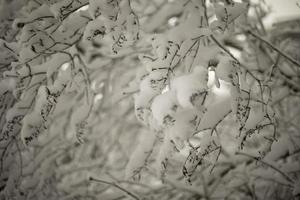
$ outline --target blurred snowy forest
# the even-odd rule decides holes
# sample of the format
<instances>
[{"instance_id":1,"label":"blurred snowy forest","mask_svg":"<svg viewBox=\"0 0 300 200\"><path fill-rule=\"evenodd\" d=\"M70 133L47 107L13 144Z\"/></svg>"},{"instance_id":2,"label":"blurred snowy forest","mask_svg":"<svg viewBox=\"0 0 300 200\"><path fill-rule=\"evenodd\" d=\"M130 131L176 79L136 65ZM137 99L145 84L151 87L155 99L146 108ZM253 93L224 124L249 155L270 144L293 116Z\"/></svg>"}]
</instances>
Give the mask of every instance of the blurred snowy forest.
<instances>
[{"instance_id":1,"label":"blurred snowy forest","mask_svg":"<svg viewBox=\"0 0 300 200\"><path fill-rule=\"evenodd\" d=\"M125 199L148 200L212 200L217 199L248 200L292 200L300 198L300 18L283 19L267 27L265 21L273 10L265 1L235 0L0 0L0 200L120 200ZM300 10L300 5L295 2L294 7Z\"/></svg>"}]
</instances>

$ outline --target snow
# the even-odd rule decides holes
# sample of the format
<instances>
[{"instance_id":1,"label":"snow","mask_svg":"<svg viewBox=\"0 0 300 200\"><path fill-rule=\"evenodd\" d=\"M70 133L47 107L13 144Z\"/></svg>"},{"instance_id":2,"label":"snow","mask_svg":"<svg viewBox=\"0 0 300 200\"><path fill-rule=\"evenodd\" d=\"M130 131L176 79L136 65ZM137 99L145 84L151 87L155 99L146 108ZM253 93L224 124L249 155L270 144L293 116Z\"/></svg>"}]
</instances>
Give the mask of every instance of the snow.
<instances>
[{"instance_id":1,"label":"snow","mask_svg":"<svg viewBox=\"0 0 300 200\"><path fill-rule=\"evenodd\" d=\"M140 136L139 138L139 142L133 153L131 154L130 159L126 166L125 173L125 179L128 179L138 177L139 174L141 170L147 163L147 159L148 159L154 145L155 141L156 138L155 133L148 131L143 131Z\"/></svg>"},{"instance_id":2,"label":"snow","mask_svg":"<svg viewBox=\"0 0 300 200\"><path fill-rule=\"evenodd\" d=\"M41 68L47 72L47 79L49 80L54 73L58 71L57 70L61 67L64 67L66 69L65 67L68 65L71 65L67 62L71 59L70 58L67 54L60 53L56 54L51 58L47 61L43 63L43 64L38 67Z\"/></svg>"},{"instance_id":3,"label":"snow","mask_svg":"<svg viewBox=\"0 0 300 200\"><path fill-rule=\"evenodd\" d=\"M104 16L105 18L114 17L117 15L118 9L118 5L117 7L118 1L110 1L112 2L107 1L91 0L89 2L89 12L90 14L94 19L100 15Z\"/></svg>"},{"instance_id":4,"label":"snow","mask_svg":"<svg viewBox=\"0 0 300 200\"><path fill-rule=\"evenodd\" d=\"M101 93L97 94L96 94L94 98L94 103L97 103L102 100L100 99L103 99L103 94Z\"/></svg>"},{"instance_id":5,"label":"snow","mask_svg":"<svg viewBox=\"0 0 300 200\"><path fill-rule=\"evenodd\" d=\"M153 99L158 93L154 91L143 91L139 93L134 95L135 105L136 108L142 107L146 107L150 108L150 104Z\"/></svg>"},{"instance_id":6,"label":"snow","mask_svg":"<svg viewBox=\"0 0 300 200\"><path fill-rule=\"evenodd\" d=\"M231 5L228 5L224 6L220 4L216 3L214 4L216 15L219 21L226 24L229 24L234 20L247 11L247 8L248 4L246 3L241 3L235 2Z\"/></svg>"},{"instance_id":7,"label":"snow","mask_svg":"<svg viewBox=\"0 0 300 200\"><path fill-rule=\"evenodd\" d=\"M170 17L174 16L182 11L183 3L185 3L181 1L177 1L175 2L170 4L168 3L162 6L161 9L158 10L158 12L154 12L154 15L140 28L146 32L150 33L154 31L158 28L162 26Z\"/></svg>"},{"instance_id":8,"label":"snow","mask_svg":"<svg viewBox=\"0 0 300 200\"><path fill-rule=\"evenodd\" d=\"M272 29L274 24L286 21L295 19L299 19L300 16L299 11L299 1L297 0L281 1L283 0L266 0L267 5L271 7L272 11L272 12L268 14L265 18L262 19L265 26L267 30Z\"/></svg>"},{"instance_id":9,"label":"snow","mask_svg":"<svg viewBox=\"0 0 300 200\"><path fill-rule=\"evenodd\" d=\"M23 141L24 144L27 145L36 139L40 133L43 128L43 120L39 113L38 109L40 108L43 101L45 101L45 97L42 93L44 92L38 92L40 93L40 96L37 101L37 105L35 109L35 110L28 114L23 118L23 125L21 131L21 137ZM38 91L43 91L42 89Z\"/></svg>"},{"instance_id":10,"label":"snow","mask_svg":"<svg viewBox=\"0 0 300 200\"><path fill-rule=\"evenodd\" d=\"M281 169L282 171L286 173L290 173L297 172L300 168L300 162L293 162L293 160L289 159L288 159L286 163L282 164Z\"/></svg>"},{"instance_id":11,"label":"snow","mask_svg":"<svg viewBox=\"0 0 300 200\"><path fill-rule=\"evenodd\" d=\"M168 23L171 27L175 26L178 20L178 18L177 17L173 17L168 20Z\"/></svg>"},{"instance_id":12,"label":"snow","mask_svg":"<svg viewBox=\"0 0 300 200\"><path fill-rule=\"evenodd\" d=\"M36 55L35 51L34 53L30 47L24 47L20 52L19 58L21 62L25 62L29 60L35 56Z\"/></svg>"},{"instance_id":13,"label":"snow","mask_svg":"<svg viewBox=\"0 0 300 200\"><path fill-rule=\"evenodd\" d=\"M255 128L255 126L264 120L264 116L265 114L263 110L262 111L262 106L260 105L256 105L258 106L252 106L250 111L250 113L247 120L244 128L246 129L244 130L249 130Z\"/></svg>"},{"instance_id":14,"label":"snow","mask_svg":"<svg viewBox=\"0 0 300 200\"><path fill-rule=\"evenodd\" d=\"M63 0L51 5L51 8L50 8L55 17L55 18L62 19L63 19L65 15L66 15L71 11L75 11L87 3L88 3L88 0L79 0L75 1L71 0Z\"/></svg>"},{"instance_id":15,"label":"snow","mask_svg":"<svg viewBox=\"0 0 300 200\"><path fill-rule=\"evenodd\" d=\"M139 93L134 95L135 111L135 112L137 119L141 121L142 123L147 124L149 123L149 119L151 116L151 110L150 112L151 103L153 99L158 94L157 92L152 90L153 91L143 91Z\"/></svg>"},{"instance_id":16,"label":"snow","mask_svg":"<svg viewBox=\"0 0 300 200\"><path fill-rule=\"evenodd\" d=\"M151 106L151 108L154 119L156 119L159 125L164 126L162 125L167 125L173 121L173 117L175 112L176 112L178 106L177 103L175 92L171 91L169 91L155 97Z\"/></svg>"},{"instance_id":17,"label":"snow","mask_svg":"<svg viewBox=\"0 0 300 200\"><path fill-rule=\"evenodd\" d=\"M85 11L89 9L89 5L86 5L82 7L77 10L76 12L83 11Z\"/></svg>"},{"instance_id":18,"label":"snow","mask_svg":"<svg viewBox=\"0 0 300 200\"><path fill-rule=\"evenodd\" d=\"M71 64L69 62L62 64L61 69L63 71L69 70L67 69L69 68Z\"/></svg>"},{"instance_id":19,"label":"snow","mask_svg":"<svg viewBox=\"0 0 300 200\"><path fill-rule=\"evenodd\" d=\"M12 90L16 87L17 83L17 80L13 78L4 78L6 79L2 79L0 82L0 94L3 95L3 93L7 90L9 90L14 91Z\"/></svg>"},{"instance_id":20,"label":"snow","mask_svg":"<svg viewBox=\"0 0 300 200\"><path fill-rule=\"evenodd\" d=\"M155 52L158 57L158 58L163 59L167 54L167 48L166 48L168 45L167 41L168 41L166 36L165 36L161 34L156 34L151 38L151 42L152 48L153 48Z\"/></svg>"},{"instance_id":21,"label":"snow","mask_svg":"<svg viewBox=\"0 0 300 200\"><path fill-rule=\"evenodd\" d=\"M264 159L267 161L271 161L271 162L276 160L280 157L288 153L289 153L289 147L291 144L290 138L287 137L289 136L284 135L279 138L278 137L278 141L273 143L271 147L271 151L266 155Z\"/></svg>"},{"instance_id":22,"label":"snow","mask_svg":"<svg viewBox=\"0 0 300 200\"><path fill-rule=\"evenodd\" d=\"M175 151L174 144L172 144L171 139L169 133L170 132L166 132L164 138L163 137L163 142L159 148L158 155L157 153L156 160L156 168L157 172L160 172L160 175L164 175L165 172L167 168L169 159L173 156Z\"/></svg>"},{"instance_id":23,"label":"snow","mask_svg":"<svg viewBox=\"0 0 300 200\"><path fill-rule=\"evenodd\" d=\"M165 70L158 70L150 72L148 76L147 76L141 81L140 86L140 91L152 91L160 92L165 86L165 81L164 83L166 72Z\"/></svg>"},{"instance_id":24,"label":"snow","mask_svg":"<svg viewBox=\"0 0 300 200\"><path fill-rule=\"evenodd\" d=\"M15 28L19 28L18 25L18 24L22 23L31 22L38 18L43 17L53 16L53 14L50 9L50 7L46 4L44 4L42 5L36 9L35 9L29 14L26 15L28 16L21 18L19 18L15 19L12 26Z\"/></svg>"},{"instance_id":25,"label":"snow","mask_svg":"<svg viewBox=\"0 0 300 200\"><path fill-rule=\"evenodd\" d=\"M21 184L30 194L27 199L36 194L36 198L47 199L42 192L53 192L48 187L58 185L73 197L74 188L82 187L86 180L86 170L98 177L99 164L112 173L110 178L117 177L112 186L119 184L127 190L145 194L149 191L159 191L168 184L181 192L174 192L174 198L188 199L195 194L200 196L208 190L210 198L220 195L228 195L240 184L244 184L250 178L250 184L255 183L251 175L264 176L277 180L282 179L279 174L267 168L251 173L251 169L260 168L248 162L251 158L234 156L242 137L237 138L239 122L243 127L243 131L254 129L270 118L280 125L285 122L278 120L283 116L277 115L273 118L274 113L269 107L253 100L249 102L250 112L248 117L247 108L249 95L241 89L251 91L251 99L260 91L256 82L238 70L244 67L238 65L209 38L212 34L223 42L224 37L233 35L232 30L220 35L205 24L204 11L200 1L164 1L160 0L139 2L123 0L108 1L104 0L51 0L40 6L37 2L31 2L17 14L23 17L16 20L14 26L21 22L30 22L23 27L17 27L20 32L13 43L0 41L1 50L7 45L12 51L4 50L0 53L5 65L13 60L11 71L3 73L4 79L0 81L1 94L9 89L15 93L15 97L4 96L0 101L5 101L1 109L5 115L0 121L3 126L1 148L8 152L2 152L4 168L9 168L12 174L4 191L14 189L17 175L14 171L24 162L24 177L20 178ZM272 144L272 149L263 159L289 175L295 180L295 187L299 185L294 174L300 165L293 160L298 154L296 122L292 118L286 132L279 129L278 141ZM208 15L217 20L217 25L223 28L230 24L237 17L245 11L245 3L235 3L234 5L216 4L216 16L209 2ZM248 138L245 151L253 155L262 149L265 154L272 143L267 139L272 137L273 126L264 129ZM213 142L220 143L225 147L215 171L209 174L209 168L215 161L216 151L210 155L203 155ZM191 149L195 150L188 161L186 168L190 174L195 173L195 187L180 184L178 180L183 181L181 168ZM25 145L20 151L29 153L19 162L17 147L13 142L12 148L6 148L6 139L19 133ZM163 175L169 162L168 171L173 178L161 183L160 179L152 175L152 167L156 163ZM78 145L74 141L74 132L80 134L89 131L87 143ZM124 180L122 168L128 160L124 177L128 179L134 178L139 179L144 168L146 180L139 184ZM124 195L123 191L115 192L116 187L110 187L101 197L115 196L117 198ZM292 93L285 87L281 92L272 94L276 101ZM88 185L89 192L100 187L109 187L98 183L92 183ZM202 170L195 171L199 160L204 161ZM289 109L283 101L279 102L283 105L282 113ZM90 2L85 11L77 8ZM149 33L153 39L148 43L144 42ZM238 123L231 116L225 119L230 112L237 117ZM75 195L86 192L84 188L79 188ZM74 55L82 57L84 63L80 63L78 57L72 61ZM17 99L13 108L9 109L11 103L13 98ZM48 16L34 22L30 21L40 16ZM281 84L279 80L263 84ZM133 112L132 97L134 97L135 118ZM55 178L57 174L62 176L63 181ZM62 161L61 155L68 157L67 161ZM97 160L96 164L89 161L92 157ZM237 175L233 181L227 182L233 175ZM28 146L38 140L37 146ZM112 48L118 55L111 55ZM195 188L204 184L207 188ZM145 32L140 32L140 23ZM219 174L226 172L224 179ZM298 195L299 191L295 188L294 194ZM280 159L287 154L290 158ZM53 44L52 50L45 50ZM136 118L145 126L137 123ZM7 172L4 173L4 185ZM203 175L203 181L197 178ZM21 64L31 60L27 65ZM81 160L87 164L80 165ZM83 40L94 40L88 43Z\"/></svg>"},{"instance_id":26,"label":"snow","mask_svg":"<svg viewBox=\"0 0 300 200\"><path fill-rule=\"evenodd\" d=\"M231 80L230 76L234 76L233 75L235 72L234 66L232 64L232 59L227 56L222 56L219 61L219 63L215 71L217 77L222 80L229 82L231 82Z\"/></svg>"},{"instance_id":27,"label":"snow","mask_svg":"<svg viewBox=\"0 0 300 200\"><path fill-rule=\"evenodd\" d=\"M209 102L206 106L207 110L202 119L198 128L198 130L202 130L213 127L228 114L231 110L231 102L229 88L229 84L221 81L220 84L221 82L220 88L213 87L212 89L212 93L207 97L207 102Z\"/></svg>"},{"instance_id":28,"label":"snow","mask_svg":"<svg viewBox=\"0 0 300 200\"><path fill-rule=\"evenodd\" d=\"M101 17L97 17L96 19L89 22L86 27L84 32L83 37L84 39L89 41L93 39L94 38L100 38L102 39L105 33L106 29L105 25L104 24L103 19Z\"/></svg>"},{"instance_id":29,"label":"snow","mask_svg":"<svg viewBox=\"0 0 300 200\"><path fill-rule=\"evenodd\" d=\"M193 62L192 68L193 67L197 65L203 66L205 67L209 67L209 62L212 60L216 60L218 59L217 55L220 53L220 49L215 45L214 44L212 45L199 45L198 51ZM194 58L189 58L192 59ZM190 57L192 57L191 55Z\"/></svg>"},{"instance_id":30,"label":"snow","mask_svg":"<svg viewBox=\"0 0 300 200\"><path fill-rule=\"evenodd\" d=\"M294 183L293 194L295 197L300 195L300 179L299 179Z\"/></svg>"},{"instance_id":31,"label":"snow","mask_svg":"<svg viewBox=\"0 0 300 200\"><path fill-rule=\"evenodd\" d=\"M184 141L185 141L191 137L195 131L199 121L201 117L201 114L196 110L192 108L191 109L187 108L179 108L177 112L176 112L174 116L174 121L175 119L174 125L167 128L167 132L170 139L174 141L177 147L181 149L184 147Z\"/></svg>"},{"instance_id":32,"label":"snow","mask_svg":"<svg viewBox=\"0 0 300 200\"><path fill-rule=\"evenodd\" d=\"M174 78L171 82L171 90L175 90L179 104L184 108L193 108L194 106L194 101L193 103L191 97L196 94L204 95L205 94L201 94L206 91L207 87L208 75L208 70L202 67L197 67L199 68L195 68L194 72L177 77Z\"/></svg>"}]
</instances>

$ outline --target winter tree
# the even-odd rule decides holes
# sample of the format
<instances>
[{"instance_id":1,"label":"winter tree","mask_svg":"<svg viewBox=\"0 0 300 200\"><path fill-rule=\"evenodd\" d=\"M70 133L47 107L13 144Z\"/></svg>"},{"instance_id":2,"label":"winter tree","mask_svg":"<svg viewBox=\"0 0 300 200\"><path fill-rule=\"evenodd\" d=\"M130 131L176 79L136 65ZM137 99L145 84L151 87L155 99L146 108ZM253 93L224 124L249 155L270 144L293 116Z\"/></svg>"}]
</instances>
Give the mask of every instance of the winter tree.
<instances>
[{"instance_id":1,"label":"winter tree","mask_svg":"<svg viewBox=\"0 0 300 200\"><path fill-rule=\"evenodd\" d=\"M300 89L300 21L296 18L279 22L269 28L264 21L273 10L265 1L235 0L0 0L0 7L0 149L0 199L7 200L93 200L134 199L139 200L178 199L300 199L300 109L299 105Z\"/></svg>"}]
</instances>

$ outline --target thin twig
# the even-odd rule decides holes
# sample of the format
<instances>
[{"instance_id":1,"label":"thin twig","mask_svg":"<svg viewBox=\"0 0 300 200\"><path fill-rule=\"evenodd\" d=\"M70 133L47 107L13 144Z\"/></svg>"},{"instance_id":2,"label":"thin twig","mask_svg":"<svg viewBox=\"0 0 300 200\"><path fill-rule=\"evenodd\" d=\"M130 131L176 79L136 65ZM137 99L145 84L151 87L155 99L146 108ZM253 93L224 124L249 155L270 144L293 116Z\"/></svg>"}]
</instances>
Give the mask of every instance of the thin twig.
<instances>
[{"instance_id":1,"label":"thin twig","mask_svg":"<svg viewBox=\"0 0 300 200\"><path fill-rule=\"evenodd\" d=\"M219 41L218 40L214 35L211 35L210 38L223 50L235 61L242 67L246 70L246 74L247 73L257 81L261 88L261 80L256 77L248 68L248 67L241 63L227 48Z\"/></svg>"},{"instance_id":2,"label":"thin twig","mask_svg":"<svg viewBox=\"0 0 300 200\"><path fill-rule=\"evenodd\" d=\"M299 67L300 67L300 64L294 59L283 52L283 51L276 47L268 41L264 39L258 35L254 33L250 30L247 30L246 33L248 33L253 36L257 39L268 45L270 48L277 52L282 56L288 60L295 65Z\"/></svg>"},{"instance_id":3,"label":"thin twig","mask_svg":"<svg viewBox=\"0 0 300 200\"><path fill-rule=\"evenodd\" d=\"M241 152L236 152L236 155L243 155L253 159L260 162L265 165L271 168L280 174L288 181L292 183L294 183L294 181L286 174L272 165L254 156Z\"/></svg>"},{"instance_id":4,"label":"thin twig","mask_svg":"<svg viewBox=\"0 0 300 200\"><path fill-rule=\"evenodd\" d=\"M240 63L238 59L225 47L216 39L214 35L211 35L210 38L222 49L234 60L239 63Z\"/></svg>"},{"instance_id":5,"label":"thin twig","mask_svg":"<svg viewBox=\"0 0 300 200\"><path fill-rule=\"evenodd\" d=\"M103 183L109 185L110 185L119 189L124 192L128 195L132 197L133 199L140 200L140 196L139 198L136 194L134 194L126 189L122 187L115 183L99 179L93 178L94 177L89 177L89 180L92 181Z\"/></svg>"}]
</instances>

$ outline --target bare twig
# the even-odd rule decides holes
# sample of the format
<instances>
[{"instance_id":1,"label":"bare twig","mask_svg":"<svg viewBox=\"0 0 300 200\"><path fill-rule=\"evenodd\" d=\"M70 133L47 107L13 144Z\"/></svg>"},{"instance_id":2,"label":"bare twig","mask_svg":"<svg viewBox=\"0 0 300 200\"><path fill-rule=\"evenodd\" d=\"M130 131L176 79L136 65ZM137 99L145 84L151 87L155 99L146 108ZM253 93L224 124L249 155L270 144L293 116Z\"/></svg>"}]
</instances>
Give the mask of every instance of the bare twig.
<instances>
[{"instance_id":1,"label":"bare twig","mask_svg":"<svg viewBox=\"0 0 300 200\"><path fill-rule=\"evenodd\" d=\"M294 59L288 55L286 54L281 50L277 47L276 47L268 41L264 39L258 35L254 33L250 30L248 30L245 32L251 35L257 39L268 45L270 48L277 52L286 59L288 60L295 65L299 67L300 67L300 64Z\"/></svg>"},{"instance_id":2,"label":"bare twig","mask_svg":"<svg viewBox=\"0 0 300 200\"><path fill-rule=\"evenodd\" d=\"M93 181L106 184L115 187L124 192L128 195L132 197L133 199L140 200L140 197L139 197L135 194L131 192L126 189L115 183L99 179L93 178L94 177L89 177L89 180L92 181Z\"/></svg>"},{"instance_id":3,"label":"bare twig","mask_svg":"<svg viewBox=\"0 0 300 200\"><path fill-rule=\"evenodd\" d=\"M216 39L214 35L211 35L210 38L223 50L234 60L239 63L240 63L238 59L236 58L235 57L230 51L226 48Z\"/></svg>"},{"instance_id":4,"label":"bare twig","mask_svg":"<svg viewBox=\"0 0 300 200\"><path fill-rule=\"evenodd\" d=\"M277 168L270 164L254 156L241 152L236 152L236 155L241 155L246 156L255 160L262 163L263 164L269 167L277 172L283 176L288 182L293 183L295 182L286 174Z\"/></svg>"}]
</instances>

